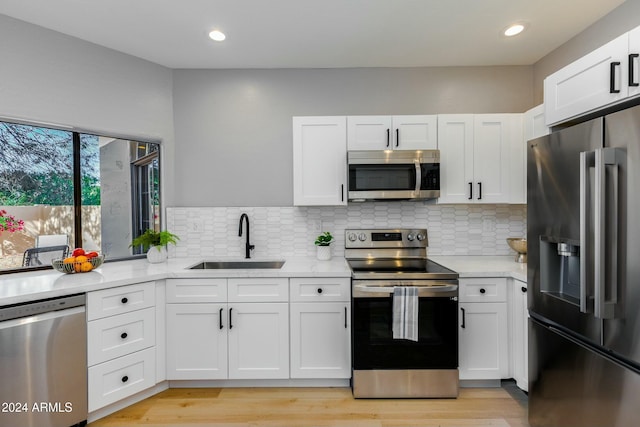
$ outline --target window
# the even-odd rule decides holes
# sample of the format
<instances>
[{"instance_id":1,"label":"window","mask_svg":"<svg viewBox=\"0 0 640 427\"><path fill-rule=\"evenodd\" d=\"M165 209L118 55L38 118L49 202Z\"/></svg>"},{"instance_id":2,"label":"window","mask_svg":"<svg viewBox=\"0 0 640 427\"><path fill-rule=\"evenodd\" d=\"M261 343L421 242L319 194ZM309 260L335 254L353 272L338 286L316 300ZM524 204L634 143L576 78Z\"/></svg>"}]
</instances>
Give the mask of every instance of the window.
<instances>
[{"instance_id":1,"label":"window","mask_svg":"<svg viewBox=\"0 0 640 427\"><path fill-rule=\"evenodd\" d=\"M0 122L0 270L5 272L35 267L23 264L24 252L36 247L65 245L99 251L109 260L128 258L135 253L129 245L132 239L149 228L160 230L160 185L159 144L13 123Z\"/></svg>"}]
</instances>

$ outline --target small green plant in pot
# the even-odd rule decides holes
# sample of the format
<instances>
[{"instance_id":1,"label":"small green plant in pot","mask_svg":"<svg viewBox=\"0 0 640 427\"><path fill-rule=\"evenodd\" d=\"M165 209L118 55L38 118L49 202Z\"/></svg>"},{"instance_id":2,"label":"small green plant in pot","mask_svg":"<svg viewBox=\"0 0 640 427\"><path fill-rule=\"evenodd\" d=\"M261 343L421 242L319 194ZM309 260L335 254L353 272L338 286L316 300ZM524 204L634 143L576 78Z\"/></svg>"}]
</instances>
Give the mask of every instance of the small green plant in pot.
<instances>
[{"instance_id":1,"label":"small green plant in pot","mask_svg":"<svg viewBox=\"0 0 640 427\"><path fill-rule=\"evenodd\" d=\"M131 247L142 246L143 250L147 252L147 260L152 263L157 263L165 261L167 258L167 252L166 248L168 244L176 244L179 239L177 235L173 234L166 230L158 231L147 229L144 233L132 240Z\"/></svg>"},{"instance_id":2,"label":"small green plant in pot","mask_svg":"<svg viewBox=\"0 0 640 427\"><path fill-rule=\"evenodd\" d=\"M331 259L331 250L330 245L333 241L333 235L329 232L324 232L317 237L314 243L317 248L317 258L320 260L327 260Z\"/></svg>"}]
</instances>

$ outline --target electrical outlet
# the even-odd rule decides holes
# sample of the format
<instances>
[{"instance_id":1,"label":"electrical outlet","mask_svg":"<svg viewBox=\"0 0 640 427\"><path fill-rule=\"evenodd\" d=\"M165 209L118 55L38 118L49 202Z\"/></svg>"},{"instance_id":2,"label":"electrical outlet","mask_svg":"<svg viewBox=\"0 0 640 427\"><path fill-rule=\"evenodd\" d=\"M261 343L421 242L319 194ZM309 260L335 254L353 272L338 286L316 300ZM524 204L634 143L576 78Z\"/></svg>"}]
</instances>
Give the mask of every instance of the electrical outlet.
<instances>
[{"instance_id":1,"label":"electrical outlet","mask_svg":"<svg viewBox=\"0 0 640 427\"><path fill-rule=\"evenodd\" d=\"M188 227L189 231L194 232L202 232L204 231L204 227L203 222L201 219L193 219L189 221L189 225Z\"/></svg>"}]
</instances>

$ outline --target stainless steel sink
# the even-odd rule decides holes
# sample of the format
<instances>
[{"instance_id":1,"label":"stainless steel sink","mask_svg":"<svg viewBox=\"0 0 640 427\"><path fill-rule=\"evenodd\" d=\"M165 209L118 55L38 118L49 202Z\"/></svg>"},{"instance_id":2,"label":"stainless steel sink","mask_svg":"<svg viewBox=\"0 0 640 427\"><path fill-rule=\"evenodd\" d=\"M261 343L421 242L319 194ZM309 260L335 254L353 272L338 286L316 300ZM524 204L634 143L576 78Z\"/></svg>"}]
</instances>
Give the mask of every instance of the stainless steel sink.
<instances>
[{"instance_id":1,"label":"stainless steel sink","mask_svg":"<svg viewBox=\"0 0 640 427\"><path fill-rule=\"evenodd\" d=\"M190 269L279 269L284 265L285 261L203 261L187 268Z\"/></svg>"}]
</instances>

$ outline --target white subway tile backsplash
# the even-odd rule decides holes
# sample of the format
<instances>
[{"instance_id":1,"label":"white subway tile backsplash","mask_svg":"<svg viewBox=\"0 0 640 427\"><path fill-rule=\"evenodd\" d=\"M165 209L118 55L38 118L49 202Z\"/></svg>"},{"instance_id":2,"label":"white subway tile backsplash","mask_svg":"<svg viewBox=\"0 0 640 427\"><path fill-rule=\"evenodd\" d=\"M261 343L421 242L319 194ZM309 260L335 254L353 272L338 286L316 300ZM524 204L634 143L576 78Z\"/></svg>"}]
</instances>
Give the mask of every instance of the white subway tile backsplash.
<instances>
[{"instance_id":1,"label":"white subway tile backsplash","mask_svg":"<svg viewBox=\"0 0 640 427\"><path fill-rule=\"evenodd\" d=\"M213 257L220 256L243 257L245 237L238 237L239 219L242 213L248 213L251 226L251 243L255 245L252 257L315 256L314 240L321 231L329 231L334 235L333 254L341 257L344 253L344 230L348 228L402 228L419 227L428 229L429 246L428 253L432 255L511 255L512 251L505 242L507 237L524 237L526 233L526 205L442 205L411 202L378 202L349 205L345 207L167 207L167 228L181 238L178 244L169 248L170 257Z\"/></svg>"}]
</instances>

